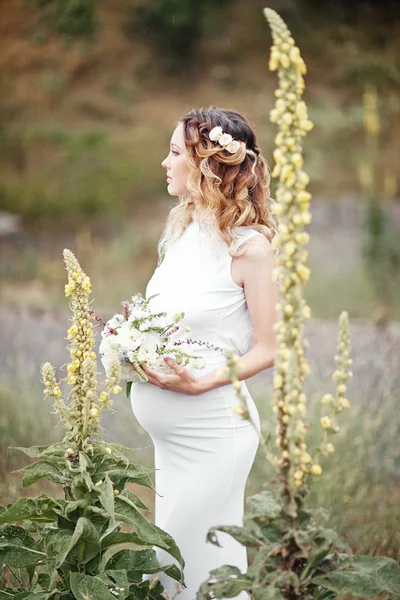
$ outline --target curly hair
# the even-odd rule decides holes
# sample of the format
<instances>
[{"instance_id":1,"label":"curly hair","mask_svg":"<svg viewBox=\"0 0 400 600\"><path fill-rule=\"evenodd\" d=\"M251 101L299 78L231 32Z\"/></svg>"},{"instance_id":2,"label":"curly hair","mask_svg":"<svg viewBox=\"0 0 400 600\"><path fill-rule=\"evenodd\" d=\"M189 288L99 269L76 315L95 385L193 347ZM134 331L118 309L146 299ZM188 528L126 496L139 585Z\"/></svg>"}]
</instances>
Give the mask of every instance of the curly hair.
<instances>
[{"instance_id":1,"label":"curly hair","mask_svg":"<svg viewBox=\"0 0 400 600\"><path fill-rule=\"evenodd\" d=\"M180 197L177 205L171 209L158 245L159 265L168 246L182 235L187 226L191 223L195 214L217 225L221 237L228 244L230 256L238 256L244 252L245 248L235 249L233 233L234 228L241 226L248 226L260 231L270 242L277 232L277 223L270 209L272 202L269 188L270 178L268 166L257 143L255 134L247 119L239 112L211 106L210 108L192 109L177 122L183 124L185 143L188 154L189 175L186 186L189 192L188 196ZM234 154L209 139L209 133L215 126L220 126L224 133L230 134L233 139L240 142L240 146Z\"/></svg>"}]
</instances>

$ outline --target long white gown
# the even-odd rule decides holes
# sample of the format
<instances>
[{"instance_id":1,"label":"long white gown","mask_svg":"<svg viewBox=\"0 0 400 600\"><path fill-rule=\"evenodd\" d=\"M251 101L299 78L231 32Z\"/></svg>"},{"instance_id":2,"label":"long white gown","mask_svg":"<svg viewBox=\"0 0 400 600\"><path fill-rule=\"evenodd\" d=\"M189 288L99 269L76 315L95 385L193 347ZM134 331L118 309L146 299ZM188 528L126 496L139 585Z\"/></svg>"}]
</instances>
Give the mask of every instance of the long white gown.
<instances>
[{"instance_id":1,"label":"long white gown","mask_svg":"<svg viewBox=\"0 0 400 600\"><path fill-rule=\"evenodd\" d=\"M217 532L222 549L206 541L208 529L218 525L243 525L245 485L258 447L260 422L258 412L246 385L243 381L242 388L254 426L231 410L239 403L232 385L222 386L197 396L192 396L161 389L149 383L133 383L131 391L132 409L139 423L150 435L154 444L156 474L155 523L173 536L180 549L186 564L184 573L187 587L179 593L178 600L194 600L201 583L207 579L209 571L225 564L236 566L244 572L247 568L246 549L227 534ZM146 288L146 298L154 294L160 294L150 302L153 309L170 313L185 312L183 323L191 328L188 338L200 340L222 348L231 347L242 356L252 346L252 330L244 290L233 281L231 273L232 258L229 254L227 245L212 227L192 221L179 239L167 251L163 262L156 269ZM210 348L193 346L193 351L206 360L206 367L202 370L191 368L191 372L199 378L225 364L224 354ZM262 234L248 227L238 227L234 231L238 246L251 237ZM170 597L176 592L176 582L162 573L160 579ZM162 565L174 563L174 558L157 548L158 559ZM247 598L248 594L244 592L237 597L241 600Z\"/></svg>"}]
</instances>

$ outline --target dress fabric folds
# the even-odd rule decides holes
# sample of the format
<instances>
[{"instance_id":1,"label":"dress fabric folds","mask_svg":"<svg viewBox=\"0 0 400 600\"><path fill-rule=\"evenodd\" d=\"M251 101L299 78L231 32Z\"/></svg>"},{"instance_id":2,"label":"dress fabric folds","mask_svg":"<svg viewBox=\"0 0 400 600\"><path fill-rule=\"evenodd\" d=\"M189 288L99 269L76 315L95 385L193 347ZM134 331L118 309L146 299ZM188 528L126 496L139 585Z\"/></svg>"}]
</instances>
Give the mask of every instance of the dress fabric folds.
<instances>
[{"instance_id":1,"label":"dress fabric folds","mask_svg":"<svg viewBox=\"0 0 400 600\"><path fill-rule=\"evenodd\" d=\"M154 445L155 479L156 490L155 505L155 523L175 538L186 564L184 570L186 585L177 596L178 600L194 600L201 583L207 579L210 571L226 564L238 567L243 572L247 570L246 549L226 533L216 532L221 548L206 541L207 532L211 527L219 525L243 525L245 485L256 454L259 441L260 420L257 409L245 383L241 382L252 423L231 410L239 403L232 385L222 386L197 396L172 392L147 383L133 383L131 390L131 403L136 420L149 433ZM208 342L208 346L192 346L191 350L205 360L206 367L200 370L190 367L194 376L199 378L225 364L224 354L211 347L232 348L241 356L252 347L252 328L243 288L233 281L231 273L232 258L228 252L228 246L213 227L192 221L179 239L169 247L162 263L156 269L146 288L146 298L158 294L151 302L152 310L173 314L184 311L183 323L191 328L188 338ZM236 246L261 233L248 227L237 227L234 232ZM160 579L169 595L173 596L176 591L176 581L161 573ZM161 565L173 564L176 560L162 550L156 549ZM237 598L242 600L249 597L244 591Z\"/></svg>"}]
</instances>

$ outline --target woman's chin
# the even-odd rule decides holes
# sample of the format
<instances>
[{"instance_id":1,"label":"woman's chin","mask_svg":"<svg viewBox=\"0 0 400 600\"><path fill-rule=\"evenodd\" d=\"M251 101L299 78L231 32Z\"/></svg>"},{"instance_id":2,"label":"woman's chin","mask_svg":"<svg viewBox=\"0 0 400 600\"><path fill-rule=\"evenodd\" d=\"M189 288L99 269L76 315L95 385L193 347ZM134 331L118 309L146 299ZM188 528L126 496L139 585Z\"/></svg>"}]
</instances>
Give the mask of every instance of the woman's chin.
<instances>
[{"instance_id":1,"label":"woman's chin","mask_svg":"<svg viewBox=\"0 0 400 600\"><path fill-rule=\"evenodd\" d=\"M174 196L178 196L181 194L175 190L173 185L170 184L172 183L168 183L167 187L167 191L169 195Z\"/></svg>"}]
</instances>

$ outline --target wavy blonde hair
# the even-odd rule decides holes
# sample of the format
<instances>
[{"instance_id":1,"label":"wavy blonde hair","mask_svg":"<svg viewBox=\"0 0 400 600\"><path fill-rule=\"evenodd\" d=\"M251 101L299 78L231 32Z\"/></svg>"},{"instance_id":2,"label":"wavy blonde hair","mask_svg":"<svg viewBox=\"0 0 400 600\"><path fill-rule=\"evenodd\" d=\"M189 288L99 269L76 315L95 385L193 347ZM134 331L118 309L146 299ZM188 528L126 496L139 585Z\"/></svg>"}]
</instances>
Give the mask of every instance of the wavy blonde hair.
<instances>
[{"instance_id":1,"label":"wavy blonde hair","mask_svg":"<svg viewBox=\"0 0 400 600\"><path fill-rule=\"evenodd\" d=\"M236 250L233 229L240 226L251 227L259 231L270 241L277 233L277 223L269 208L274 201L270 197L270 176L267 163L257 143L255 133L247 120L241 113L221 108L210 107L191 110L177 122L183 124L185 143L188 154L189 174L186 186L189 192L188 196L180 197L177 205L171 209L158 245L159 265L163 260L167 247L180 237L196 215L202 219L216 225L222 238L228 244L230 256L238 256L244 252L245 247ZM210 140L209 133L217 125L241 144L239 148L233 155L216 143Z\"/></svg>"}]
</instances>

